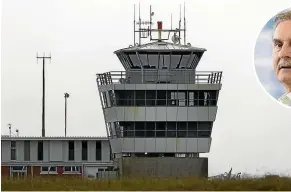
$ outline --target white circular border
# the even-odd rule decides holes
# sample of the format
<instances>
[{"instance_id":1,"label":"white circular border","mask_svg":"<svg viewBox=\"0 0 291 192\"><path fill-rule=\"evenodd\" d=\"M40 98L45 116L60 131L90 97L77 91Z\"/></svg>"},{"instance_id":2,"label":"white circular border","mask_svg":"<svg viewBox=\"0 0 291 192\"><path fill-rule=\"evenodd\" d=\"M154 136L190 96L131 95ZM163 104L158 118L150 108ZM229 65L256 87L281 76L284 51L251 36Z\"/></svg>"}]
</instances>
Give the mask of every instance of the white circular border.
<instances>
[{"instance_id":1,"label":"white circular border","mask_svg":"<svg viewBox=\"0 0 291 192\"><path fill-rule=\"evenodd\" d=\"M253 52L253 70L255 74L257 81L258 82L259 82L260 87L264 90L265 94L266 94L274 101L282 106L284 106L286 108L291 109L291 106L286 105L280 102L269 93L262 83L258 76L258 75L255 65L255 50L257 43L257 41L259 37L262 32L263 28L265 27L268 22L269 21L273 18L278 14L285 11L290 10L291 10L291 7L290 7L288 8L287 8L278 12L274 13L273 16L266 21L259 31L259 33L257 35L256 42L254 43Z\"/></svg>"}]
</instances>

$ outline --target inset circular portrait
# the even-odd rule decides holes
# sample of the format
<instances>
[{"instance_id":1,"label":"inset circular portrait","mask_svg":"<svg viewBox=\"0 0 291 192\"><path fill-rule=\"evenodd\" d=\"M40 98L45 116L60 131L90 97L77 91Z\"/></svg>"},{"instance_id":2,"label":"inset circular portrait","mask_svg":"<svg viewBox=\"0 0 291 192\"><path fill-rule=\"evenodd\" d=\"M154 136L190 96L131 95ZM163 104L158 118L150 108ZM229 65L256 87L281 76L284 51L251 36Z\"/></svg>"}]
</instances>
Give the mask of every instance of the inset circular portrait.
<instances>
[{"instance_id":1,"label":"inset circular portrait","mask_svg":"<svg viewBox=\"0 0 291 192\"><path fill-rule=\"evenodd\" d=\"M254 52L254 60L255 70L258 78L262 85L271 96L276 99L278 103L291 107L291 8L287 8L289 9L284 10L276 15L267 22L261 31L257 39Z\"/></svg>"}]
</instances>

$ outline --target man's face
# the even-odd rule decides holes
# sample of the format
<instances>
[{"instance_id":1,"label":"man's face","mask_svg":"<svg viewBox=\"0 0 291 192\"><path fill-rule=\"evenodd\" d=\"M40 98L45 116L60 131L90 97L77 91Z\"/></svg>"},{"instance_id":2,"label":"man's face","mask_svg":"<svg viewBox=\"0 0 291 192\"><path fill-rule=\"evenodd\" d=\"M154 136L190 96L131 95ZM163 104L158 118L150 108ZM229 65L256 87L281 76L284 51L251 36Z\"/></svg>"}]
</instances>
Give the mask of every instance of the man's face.
<instances>
[{"instance_id":1,"label":"man's face","mask_svg":"<svg viewBox=\"0 0 291 192\"><path fill-rule=\"evenodd\" d=\"M291 91L291 20L287 20L282 22L277 26L277 27L274 32L273 41L273 65L275 73L278 79L284 86L288 88L289 91Z\"/></svg>"}]
</instances>

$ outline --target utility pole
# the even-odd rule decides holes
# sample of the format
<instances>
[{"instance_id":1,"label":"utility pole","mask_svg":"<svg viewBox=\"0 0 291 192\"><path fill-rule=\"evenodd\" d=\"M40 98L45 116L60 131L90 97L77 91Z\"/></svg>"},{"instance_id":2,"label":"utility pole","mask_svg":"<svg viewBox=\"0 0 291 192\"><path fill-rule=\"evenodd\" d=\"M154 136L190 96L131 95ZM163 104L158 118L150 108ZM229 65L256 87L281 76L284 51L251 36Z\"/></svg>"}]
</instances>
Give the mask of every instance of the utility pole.
<instances>
[{"instance_id":1,"label":"utility pole","mask_svg":"<svg viewBox=\"0 0 291 192\"><path fill-rule=\"evenodd\" d=\"M64 94L65 102L65 138L67 134L67 98L69 98L69 94L67 93Z\"/></svg>"},{"instance_id":2,"label":"utility pole","mask_svg":"<svg viewBox=\"0 0 291 192\"><path fill-rule=\"evenodd\" d=\"M38 52L36 57L38 62L38 59L42 59L43 60L42 64L43 62L43 68L42 72L43 84L42 101L42 137L45 137L45 61L46 59L50 59L51 61L51 53L49 56L45 56L44 52L43 55L44 56L38 56Z\"/></svg>"}]
</instances>

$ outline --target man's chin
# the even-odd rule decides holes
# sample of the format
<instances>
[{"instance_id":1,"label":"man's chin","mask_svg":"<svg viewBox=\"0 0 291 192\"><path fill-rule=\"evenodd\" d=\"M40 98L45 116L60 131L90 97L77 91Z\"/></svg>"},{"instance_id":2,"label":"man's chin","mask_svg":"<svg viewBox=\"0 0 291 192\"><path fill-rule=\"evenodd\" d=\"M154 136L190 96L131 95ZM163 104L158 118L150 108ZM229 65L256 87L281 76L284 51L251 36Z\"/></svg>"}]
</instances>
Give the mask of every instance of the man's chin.
<instances>
[{"instance_id":1,"label":"man's chin","mask_svg":"<svg viewBox=\"0 0 291 192\"><path fill-rule=\"evenodd\" d=\"M278 76L279 81L283 82L281 83L287 82L291 82L291 68L284 68L280 70L279 69Z\"/></svg>"},{"instance_id":2,"label":"man's chin","mask_svg":"<svg viewBox=\"0 0 291 192\"><path fill-rule=\"evenodd\" d=\"M278 80L283 84L285 88L289 90L290 93L291 90L291 69L286 70L286 69L281 70L283 69L281 69L278 74Z\"/></svg>"}]
</instances>

